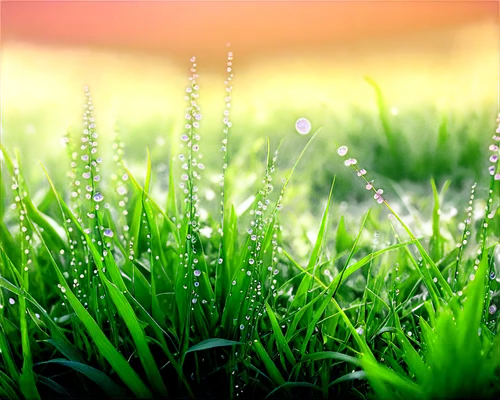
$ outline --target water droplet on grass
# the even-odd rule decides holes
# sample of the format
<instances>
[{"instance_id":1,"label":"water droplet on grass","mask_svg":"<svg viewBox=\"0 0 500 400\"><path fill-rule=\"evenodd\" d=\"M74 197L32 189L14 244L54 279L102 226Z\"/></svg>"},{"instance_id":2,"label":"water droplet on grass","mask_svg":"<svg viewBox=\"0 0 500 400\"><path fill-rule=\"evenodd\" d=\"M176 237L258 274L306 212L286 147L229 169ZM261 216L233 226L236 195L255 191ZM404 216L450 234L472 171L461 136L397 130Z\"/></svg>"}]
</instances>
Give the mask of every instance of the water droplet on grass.
<instances>
[{"instance_id":1,"label":"water droplet on grass","mask_svg":"<svg viewBox=\"0 0 500 400\"><path fill-rule=\"evenodd\" d=\"M93 199L96 202L101 202L104 198L104 196L99 192L98 192L94 194Z\"/></svg>"},{"instance_id":2,"label":"water droplet on grass","mask_svg":"<svg viewBox=\"0 0 500 400\"><path fill-rule=\"evenodd\" d=\"M344 156L346 155L348 151L348 147L346 146L342 146L338 148L337 152L339 156Z\"/></svg>"},{"instance_id":3,"label":"water droplet on grass","mask_svg":"<svg viewBox=\"0 0 500 400\"><path fill-rule=\"evenodd\" d=\"M104 229L103 235L107 237L111 237L110 238L114 236L114 234L112 230L110 229L106 229L105 231Z\"/></svg>"}]
</instances>

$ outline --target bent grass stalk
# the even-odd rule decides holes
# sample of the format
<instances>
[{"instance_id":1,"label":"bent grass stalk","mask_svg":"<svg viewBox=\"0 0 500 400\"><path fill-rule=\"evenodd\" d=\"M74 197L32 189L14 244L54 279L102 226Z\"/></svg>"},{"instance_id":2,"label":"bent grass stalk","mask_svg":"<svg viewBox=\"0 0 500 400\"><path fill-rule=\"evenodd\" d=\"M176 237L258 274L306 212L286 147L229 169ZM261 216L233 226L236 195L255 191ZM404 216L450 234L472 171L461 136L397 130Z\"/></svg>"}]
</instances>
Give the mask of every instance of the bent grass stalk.
<instances>
[{"instance_id":1,"label":"bent grass stalk","mask_svg":"<svg viewBox=\"0 0 500 400\"><path fill-rule=\"evenodd\" d=\"M347 166L352 168L357 174L357 176L362 178L366 184L366 189L374 193L374 199L380 204L384 204L386 207L398 221L415 244L427 266L418 268L430 293L432 299L436 310L442 306L439 300L439 290L432 279L431 272L436 277L440 285L445 302L451 297L453 293L448 283L439 270L434 262L419 241L408 227L393 209L388 202L383 196L383 190L375 188L373 181L369 181L366 177L367 171L364 169L360 169L356 166L357 160L353 158L347 158L344 163ZM345 157L348 151L347 146L341 146L337 145L338 149L338 153L341 157Z\"/></svg>"}]
</instances>

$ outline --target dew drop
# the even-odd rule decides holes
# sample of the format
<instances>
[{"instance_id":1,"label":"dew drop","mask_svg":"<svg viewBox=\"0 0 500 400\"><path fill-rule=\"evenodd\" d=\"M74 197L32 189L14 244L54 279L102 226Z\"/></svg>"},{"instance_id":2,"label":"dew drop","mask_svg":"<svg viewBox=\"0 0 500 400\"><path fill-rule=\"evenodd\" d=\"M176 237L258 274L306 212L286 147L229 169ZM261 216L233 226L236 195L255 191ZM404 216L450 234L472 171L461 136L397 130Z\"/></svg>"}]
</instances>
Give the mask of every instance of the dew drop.
<instances>
[{"instance_id":1,"label":"dew drop","mask_svg":"<svg viewBox=\"0 0 500 400\"><path fill-rule=\"evenodd\" d=\"M105 231L104 229L103 235L107 237L111 237L110 238L114 236L114 234L112 230L110 229L106 229Z\"/></svg>"},{"instance_id":2,"label":"dew drop","mask_svg":"<svg viewBox=\"0 0 500 400\"><path fill-rule=\"evenodd\" d=\"M346 155L348 151L348 147L346 146L342 146L338 148L337 152L339 156L344 156Z\"/></svg>"},{"instance_id":3,"label":"dew drop","mask_svg":"<svg viewBox=\"0 0 500 400\"><path fill-rule=\"evenodd\" d=\"M96 202L101 202L104 198L104 196L99 192L98 192L94 194L93 199Z\"/></svg>"}]
</instances>

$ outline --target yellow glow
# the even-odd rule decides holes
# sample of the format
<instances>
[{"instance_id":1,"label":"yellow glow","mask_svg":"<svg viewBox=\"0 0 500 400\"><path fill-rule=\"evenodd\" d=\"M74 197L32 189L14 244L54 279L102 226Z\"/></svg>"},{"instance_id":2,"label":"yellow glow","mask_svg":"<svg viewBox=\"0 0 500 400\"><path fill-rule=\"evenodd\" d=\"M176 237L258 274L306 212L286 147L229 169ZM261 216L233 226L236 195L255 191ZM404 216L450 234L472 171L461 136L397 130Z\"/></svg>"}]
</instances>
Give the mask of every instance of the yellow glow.
<instances>
[{"instance_id":1,"label":"yellow glow","mask_svg":"<svg viewBox=\"0 0 500 400\"><path fill-rule=\"evenodd\" d=\"M43 111L46 115L52 113L51 120L79 118L83 84L90 84L99 117L111 115L115 103L131 123L140 122L154 115L177 117L182 116L185 105L182 100L188 72L140 60L114 58L108 55L60 52L39 52L35 49L12 49L4 51L2 61L2 88L3 110L5 116L32 111ZM374 90L363 80L367 72L363 65L328 65L318 62L284 61L264 64L235 76L233 113L239 115L255 115L261 120L275 110L320 111L333 110L341 112L353 105L369 110L378 107ZM404 106L427 101L440 106L471 107L497 99L498 78L496 68L498 55L485 53L459 65L431 68L432 61L416 58L403 61L386 57L370 64L370 77L381 87L386 103ZM205 113L218 112L222 110L224 69L221 64L221 76L201 76L201 104ZM396 115L397 109L393 108L392 113Z\"/></svg>"}]
</instances>

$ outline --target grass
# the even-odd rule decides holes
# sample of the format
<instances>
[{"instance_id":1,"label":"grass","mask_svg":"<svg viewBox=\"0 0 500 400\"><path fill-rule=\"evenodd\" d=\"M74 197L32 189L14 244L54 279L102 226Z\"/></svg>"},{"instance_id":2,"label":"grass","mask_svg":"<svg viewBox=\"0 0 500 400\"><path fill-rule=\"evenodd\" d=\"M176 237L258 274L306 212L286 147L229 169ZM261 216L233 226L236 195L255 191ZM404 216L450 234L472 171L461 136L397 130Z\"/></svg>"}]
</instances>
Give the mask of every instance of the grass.
<instances>
[{"instance_id":1,"label":"grass","mask_svg":"<svg viewBox=\"0 0 500 400\"><path fill-rule=\"evenodd\" d=\"M240 162L231 156L232 53L228 57L219 178L219 208L207 213L203 207L204 175L210 173L201 154L199 128L204 123L198 102L198 79L194 58L186 98L185 130L180 139L181 153L171 158L168 170L168 190L162 201L155 200L151 154L147 151L145 180L138 180L125 165L123 144L115 132L113 169L103 168L92 99L86 88L84 128L79 136L70 127L65 137L68 150L67 185L55 184L42 164L49 189L32 198L18 152L14 157L2 146L0 270L0 398L134 397L211 398L382 398L421 399L448 398L497 398L500 390L499 280L500 266L500 228L498 146L490 145L491 168L472 190L470 199L456 200L466 210L446 219L443 213L449 181L440 188L432 180L431 214L413 218L430 221L432 234L415 233L414 222L396 210L395 202L368 178L368 174L352 156L357 147L337 146L328 156L338 153L352 174L329 175L329 187L319 186L326 205L312 236L287 227L283 207L298 195L293 186L297 166L307 164L309 147L322 139L321 129L314 132L280 185L277 168L285 143L274 146L268 139L262 166L255 162L247 168L259 168L262 183L245 208L238 211L231 201L239 180L229 165ZM385 171L416 168L401 154L407 145L391 126L380 87L369 79L376 90L382 126L387 138ZM340 185L366 187L375 198L372 209L366 208L355 232L349 228L357 217L341 215L334 199ZM297 257L294 242L304 235L311 243L307 257ZM438 151L444 152L449 140L445 119L439 128Z\"/></svg>"}]
</instances>

